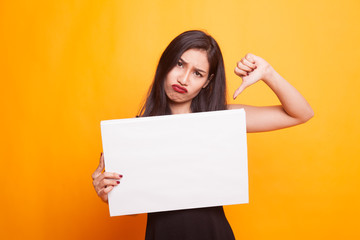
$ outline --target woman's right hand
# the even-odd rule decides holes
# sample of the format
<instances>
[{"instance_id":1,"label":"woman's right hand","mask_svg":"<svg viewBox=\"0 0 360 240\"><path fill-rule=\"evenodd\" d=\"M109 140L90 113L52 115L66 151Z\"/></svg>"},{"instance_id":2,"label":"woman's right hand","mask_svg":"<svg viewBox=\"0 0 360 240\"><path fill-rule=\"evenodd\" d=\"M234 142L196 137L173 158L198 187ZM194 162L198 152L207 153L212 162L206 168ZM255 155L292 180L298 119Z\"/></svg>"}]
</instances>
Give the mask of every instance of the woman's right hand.
<instances>
[{"instance_id":1,"label":"woman's right hand","mask_svg":"<svg viewBox=\"0 0 360 240\"><path fill-rule=\"evenodd\" d=\"M100 162L97 168L92 175L93 183L94 188L98 195L103 201L107 203L108 201L108 193L116 186L120 184L120 180L123 176L116 173L104 172L103 173L104 167L104 158L103 153L101 153L100 160Z\"/></svg>"}]
</instances>

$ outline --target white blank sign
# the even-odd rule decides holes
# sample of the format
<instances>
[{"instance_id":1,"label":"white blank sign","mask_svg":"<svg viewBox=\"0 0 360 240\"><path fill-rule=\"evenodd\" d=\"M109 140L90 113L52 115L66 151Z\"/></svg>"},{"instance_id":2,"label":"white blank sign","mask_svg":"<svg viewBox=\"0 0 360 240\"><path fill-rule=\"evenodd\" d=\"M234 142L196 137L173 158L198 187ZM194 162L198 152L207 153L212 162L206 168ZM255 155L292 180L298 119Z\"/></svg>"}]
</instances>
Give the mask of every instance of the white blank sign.
<instances>
[{"instance_id":1,"label":"white blank sign","mask_svg":"<svg viewBox=\"0 0 360 240\"><path fill-rule=\"evenodd\" d=\"M112 190L108 196L110 215L114 216L174 210L247 203L248 203L248 180L245 111L241 109L187 114L101 121L101 131L106 171L119 173L123 175L121 183Z\"/></svg>"}]
</instances>

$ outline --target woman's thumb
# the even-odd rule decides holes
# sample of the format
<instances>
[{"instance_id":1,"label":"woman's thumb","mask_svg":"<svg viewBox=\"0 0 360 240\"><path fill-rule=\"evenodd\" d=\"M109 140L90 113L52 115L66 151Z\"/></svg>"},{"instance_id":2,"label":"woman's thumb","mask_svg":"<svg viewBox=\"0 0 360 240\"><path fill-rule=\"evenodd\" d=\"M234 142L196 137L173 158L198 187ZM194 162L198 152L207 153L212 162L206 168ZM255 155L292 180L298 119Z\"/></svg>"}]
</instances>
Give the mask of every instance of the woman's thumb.
<instances>
[{"instance_id":1,"label":"woman's thumb","mask_svg":"<svg viewBox=\"0 0 360 240\"><path fill-rule=\"evenodd\" d=\"M245 82L243 82L238 89L234 92L233 99L237 99L236 98L246 87L244 83Z\"/></svg>"}]
</instances>

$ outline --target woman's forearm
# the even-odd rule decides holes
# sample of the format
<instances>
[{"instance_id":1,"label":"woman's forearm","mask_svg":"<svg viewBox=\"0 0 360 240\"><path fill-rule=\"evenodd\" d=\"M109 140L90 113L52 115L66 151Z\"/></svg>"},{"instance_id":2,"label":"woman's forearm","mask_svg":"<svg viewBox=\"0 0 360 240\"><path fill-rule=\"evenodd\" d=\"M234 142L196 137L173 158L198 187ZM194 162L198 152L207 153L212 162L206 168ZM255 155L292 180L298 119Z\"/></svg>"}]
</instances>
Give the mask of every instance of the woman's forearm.
<instances>
[{"instance_id":1,"label":"woman's forearm","mask_svg":"<svg viewBox=\"0 0 360 240\"><path fill-rule=\"evenodd\" d=\"M238 89L234 93L234 99L247 87L261 80L267 84L277 96L281 103L279 106L263 106L259 107L255 106L238 104L228 106L228 109L233 109L244 108L246 112L246 124L248 132L260 132L276 130L297 125L308 121L314 114L312 109L305 99L295 88L276 72L270 64L260 57L252 54L248 54L238 62L234 71L234 73L242 78L242 83Z\"/></svg>"},{"instance_id":2,"label":"woman's forearm","mask_svg":"<svg viewBox=\"0 0 360 240\"><path fill-rule=\"evenodd\" d=\"M268 85L277 96L280 101L285 112L290 116L297 119L301 122L305 122L312 118L314 114L313 110L309 104L301 94L288 82L269 65L267 72L264 77L263 81Z\"/></svg>"}]
</instances>

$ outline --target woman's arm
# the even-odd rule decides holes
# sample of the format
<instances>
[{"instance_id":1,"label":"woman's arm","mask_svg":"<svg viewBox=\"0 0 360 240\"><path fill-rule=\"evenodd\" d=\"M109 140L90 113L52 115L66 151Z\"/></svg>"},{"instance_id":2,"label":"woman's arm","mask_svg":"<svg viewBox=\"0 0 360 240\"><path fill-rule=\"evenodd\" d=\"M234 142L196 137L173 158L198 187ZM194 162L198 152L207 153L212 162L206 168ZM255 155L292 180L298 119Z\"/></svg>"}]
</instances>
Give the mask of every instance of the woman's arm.
<instances>
[{"instance_id":1,"label":"woman's arm","mask_svg":"<svg viewBox=\"0 0 360 240\"><path fill-rule=\"evenodd\" d=\"M99 165L92 175L93 183L94 188L98 195L104 202L108 203L108 193L116 186L120 184L120 181L122 177L122 175L116 173L104 172L103 173L105 166L104 161L104 157L103 153L101 153Z\"/></svg>"},{"instance_id":2,"label":"woman's arm","mask_svg":"<svg viewBox=\"0 0 360 240\"><path fill-rule=\"evenodd\" d=\"M117 173L103 172L105 167L104 160L104 156L101 152L99 165L92 175L93 183L94 188L98 195L104 202L108 203L108 193L115 187L120 184L120 181L123 176ZM128 215L131 216L136 216L139 214L131 214L133 215Z\"/></svg>"},{"instance_id":3,"label":"woman's arm","mask_svg":"<svg viewBox=\"0 0 360 240\"><path fill-rule=\"evenodd\" d=\"M314 114L313 110L303 96L289 83L274 70L271 65L261 58L252 54L248 54L240 61L239 61L235 69L235 73L242 78L243 81L240 87L234 92L234 99L247 87L255 83L260 80L263 80L272 90L276 94L282 105L276 106L272 106L258 107L238 104L228 105L228 109L233 109L244 108L246 113L247 132L258 132L269 131L294 126L305 122L312 118Z\"/></svg>"}]
</instances>

